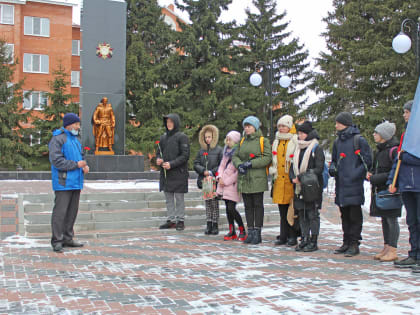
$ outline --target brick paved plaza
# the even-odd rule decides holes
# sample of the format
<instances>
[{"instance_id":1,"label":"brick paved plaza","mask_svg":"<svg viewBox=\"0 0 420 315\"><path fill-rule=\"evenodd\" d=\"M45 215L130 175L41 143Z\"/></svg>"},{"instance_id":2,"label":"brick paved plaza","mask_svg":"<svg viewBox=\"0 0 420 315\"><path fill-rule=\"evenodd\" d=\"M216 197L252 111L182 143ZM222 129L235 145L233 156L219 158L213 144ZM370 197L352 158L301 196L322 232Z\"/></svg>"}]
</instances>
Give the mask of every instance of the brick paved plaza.
<instances>
[{"instance_id":1,"label":"brick paved plaza","mask_svg":"<svg viewBox=\"0 0 420 315\"><path fill-rule=\"evenodd\" d=\"M409 270L396 270L392 264L374 261L372 257L382 246L380 221L365 216L361 254L353 259L331 253L341 242L341 228L337 210L328 195L325 199L321 217L320 251L312 253L296 253L293 248L272 246L279 227L272 225L264 227L262 245L247 245L235 241L229 242L223 241L224 227L220 236L205 236L200 229L188 227L182 233L172 230L162 233L154 229L144 229L136 237L122 238L82 239L86 246L81 249L67 249L63 255L52 252L48 238L32 239L21 237L10 237L0 242L0 314L247 314L327 314L420 314L420 275L415 275ZM408 237L407 228L402 218L399 254L405 256L408 248ZM48 191L44 186L29 183L20 187L21 191ZM0 182L1 191L10 193L15 182Z\"/></svg>"}]
</instances>

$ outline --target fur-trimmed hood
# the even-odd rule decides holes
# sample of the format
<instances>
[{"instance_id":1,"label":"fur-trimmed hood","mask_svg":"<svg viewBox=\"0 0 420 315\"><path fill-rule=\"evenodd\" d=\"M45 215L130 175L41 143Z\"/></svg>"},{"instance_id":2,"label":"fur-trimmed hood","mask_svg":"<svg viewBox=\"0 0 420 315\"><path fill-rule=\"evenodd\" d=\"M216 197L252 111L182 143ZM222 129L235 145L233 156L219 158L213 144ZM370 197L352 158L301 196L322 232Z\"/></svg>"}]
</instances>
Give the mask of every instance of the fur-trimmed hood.
<instances>
[{"instance_id":1,"label":"fur-trimmed hood","mask_svg":"<svg viewBox=\"0 0 420 315\"><path fill-rule=\"evenodd\" d=\"M207 132L211 132L213 136L212 142L210 144L210 149L214 149L218 144L219 136L219 131L217 127L213 125L205 125L201 130L199 134L199 142L201 149L207 150L209 149L206 143L205 142L205 133Z\"/></svg>"}]
</instances>

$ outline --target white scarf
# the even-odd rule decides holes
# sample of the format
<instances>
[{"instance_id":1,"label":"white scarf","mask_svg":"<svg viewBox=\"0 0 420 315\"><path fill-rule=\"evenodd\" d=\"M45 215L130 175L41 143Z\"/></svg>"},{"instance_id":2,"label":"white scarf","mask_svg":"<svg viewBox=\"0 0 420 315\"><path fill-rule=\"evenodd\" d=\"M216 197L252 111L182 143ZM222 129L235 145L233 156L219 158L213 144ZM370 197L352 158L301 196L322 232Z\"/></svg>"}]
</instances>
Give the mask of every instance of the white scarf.
<instances>
[{"instance_id":1,"label":"white scarf","mask_svg":"<svg viewBox=\"0 0 420 315\"><path fill-rule=\"evenodd\" d=\"M296 134L288 133L282 133L276 132L276 136L274 141L272 145L272 152L277 152L278 147L280 140L289 140L287 143L286 155L285 172L287 174L289 173L289 169L292 159L290 156L294 153L296 147L298 142L298 139ZM278 163L277 158L277 154L272 154L272 165L269 169L269 173L273 176L274 180L277 178L278 174L278 168L277 170Z\"/></svg>"},{"instance_id":2,"label":"white scarf","mask_svg":"<svg viewBox=\"0 0 420 315\"><path fill-rule=\"evenodd\" d=\"M293 162L293 167L294 173L296 177L300 174L306 172L308 165L310 156L315 145L319 143L317 139L313 139L309 141L302 140L298 140L298 145L294 153ZM299 158L301 150L306 148L300 167L298 167L299 163ZM299 194L301 190L301 183L297 184L296 185L295 194Z\"/></svg>"}]
</instances>

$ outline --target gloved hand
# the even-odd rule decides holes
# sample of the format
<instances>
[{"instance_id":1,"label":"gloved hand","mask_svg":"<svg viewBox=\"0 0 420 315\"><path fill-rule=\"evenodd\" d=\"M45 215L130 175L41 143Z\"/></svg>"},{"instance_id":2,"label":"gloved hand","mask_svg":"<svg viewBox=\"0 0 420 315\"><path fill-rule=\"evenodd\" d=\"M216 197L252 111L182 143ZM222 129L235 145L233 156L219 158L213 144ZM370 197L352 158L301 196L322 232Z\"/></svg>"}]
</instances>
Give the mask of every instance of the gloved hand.
<instances>
[{"instance_id":1,"label":"gloved hand","mask_svg":"<svg viewBox=\"0 0 420 315\"><path fill-rule=\"evenodd\" d=\"M252 163L249 161L247 161L243 163L238 166L238 172L243 175L246 174L247 170L251 168L252 168Z\"/></svg>"},{"instance_id":2,"label":"gloved hand","mask_svg":"<svg viewBox=\"0 0 420 315\"><path fill-rule=\"evenodd\" d=\"M336 177L338 174L336 169L334 165L331 165L328 172L330 173L328 174L332 177Z\"/></svg>"}]
</instances>

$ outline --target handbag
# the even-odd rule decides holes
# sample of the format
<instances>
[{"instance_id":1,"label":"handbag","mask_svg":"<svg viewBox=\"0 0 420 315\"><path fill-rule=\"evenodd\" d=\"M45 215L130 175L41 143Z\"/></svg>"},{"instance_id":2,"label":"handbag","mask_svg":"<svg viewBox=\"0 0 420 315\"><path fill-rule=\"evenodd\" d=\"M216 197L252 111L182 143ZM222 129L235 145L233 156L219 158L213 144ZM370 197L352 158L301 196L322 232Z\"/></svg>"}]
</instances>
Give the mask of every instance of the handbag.
<instances>
[{"instance_id":1,"label":"handbag","mask_svg":"<svg viewBox=\"0 0 420 315\"><path fill-rule=\"evenodd\" d=\"M401 194L399 193L391 193L387 190L383 190L375 193L375 203L377 208L381 210L392 210L399 209L402 207L402 203Z\"/></svg>"},{"instance_id":2,"label":"handbag","mask_svg":"<svg viewBox=\"0 0 420 315\"><path fill-rule=\"evenodd\" d=\"M215 178L211 176L208 176L203 178L202 185L203 199L206 200L213 199L217 196L216 191L216 182Z\"/></svg>"}]
</instances>

